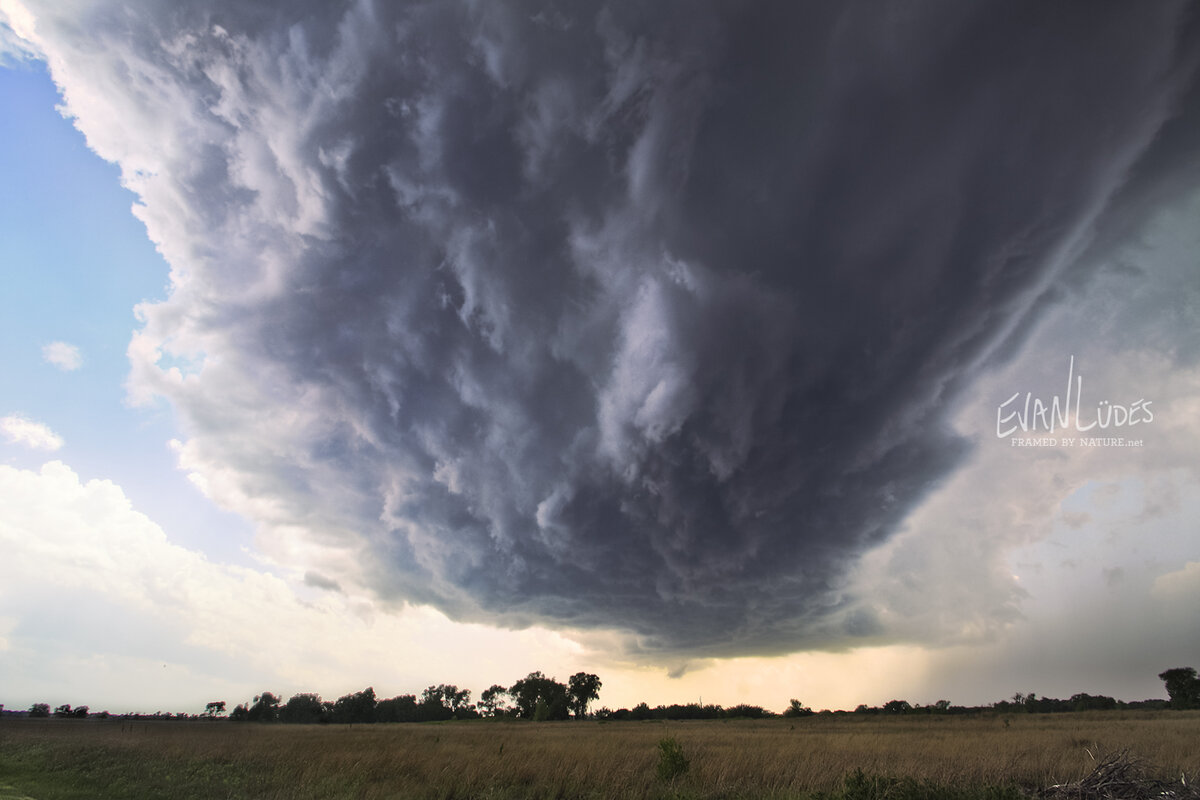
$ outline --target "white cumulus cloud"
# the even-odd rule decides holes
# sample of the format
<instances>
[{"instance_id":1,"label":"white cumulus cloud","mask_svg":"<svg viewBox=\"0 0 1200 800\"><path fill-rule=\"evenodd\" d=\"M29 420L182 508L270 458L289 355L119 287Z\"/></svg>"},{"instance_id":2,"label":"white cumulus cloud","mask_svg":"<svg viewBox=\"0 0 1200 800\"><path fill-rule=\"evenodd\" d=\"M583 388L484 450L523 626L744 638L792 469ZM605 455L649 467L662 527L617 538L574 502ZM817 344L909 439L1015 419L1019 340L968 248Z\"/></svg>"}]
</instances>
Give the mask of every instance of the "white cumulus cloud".
<instances>
[{"instance_id":1,"label":"white cumulus cloud","mask_svg":"<svg viewBox=\"0 0 1200 800\"><path fill-rule=\"evenodd\" d=\"M197 710L214 697L239 702L264 689L281 692L315 691L334 696L372 684L382 693L416 692L440 679L474 687L513 680L538 667L569 674L578 645L546 630L511 632L457 625L429 608L410 608L402 614L378 614L369 598L328 591L331 582L211 561L203 554L175 544L158 524L137 510L119 485L107 480L83 480L66 464L53 460L35 471L0 465L0 551L5 554L5 579L0 585L0 683L13 693L4 699L17 705L65 695L95 708Z\"/></svg>"},{"instance_id":2,"label":"white cumulus cloud","mask_svg":"<svg viewBox=\"0 0 1200 800\"><path fill-rule=\"evenodd\" d=\"M64 371L71 371L79 369L83 362L82 354L77 346L61 341L54 341L43 346L42 353L44 360Z\"/></svg>"},{"instance_id":3,"label":"white cumulus cloud","mask_svg":"<svg viewBox=\"0 0 1200 800\"><path fill-rule=\"evenodd\" d=\"M23 445L38 450L54 451L60 449L64 443L62 438L47 426L16 414L3 417L0 421L0 431L9 442Z\"/></svg>"},{"instance_id":4,"label":"white cumulus cloud","mask_svg":"<svg viewBox=\"0 0 1200 800\"><path fill-rule=\"evenodd\" d=\"M35 43L34 20L32 14L16 0L0 0L0 67L10 62L22 62L39 56Z\"/></svg>"}]
</instances>

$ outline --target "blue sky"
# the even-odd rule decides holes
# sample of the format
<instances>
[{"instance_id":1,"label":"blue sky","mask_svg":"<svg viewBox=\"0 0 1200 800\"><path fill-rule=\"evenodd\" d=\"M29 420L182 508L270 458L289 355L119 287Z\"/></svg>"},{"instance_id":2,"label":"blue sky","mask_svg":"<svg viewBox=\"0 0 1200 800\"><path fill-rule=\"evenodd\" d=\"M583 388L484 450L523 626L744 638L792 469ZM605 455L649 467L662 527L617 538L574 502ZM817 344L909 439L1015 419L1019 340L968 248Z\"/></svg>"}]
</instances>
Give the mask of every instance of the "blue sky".
<instances>
[{"instance_id":1,"label":"blue sky","mask_svg":"<svg viewBox=\"0 0 1200 800\"><path fill-rule=\"evenodd\" d=\"M129 15L105 0L0 0L0 49L25 50L0 69L0 364L0 541L13 576L0 590L0 702L200 711L206 702L312 690L331 698L372 685L382 698L446 681L478 690L541 670L560 679L582 669L602 675L601 705L692 701L843 708L889 701L985 703L1023 692L1161 697L1158 671L1200 662L1200 284L1200 153L1197 67L1175 48L1184 12L1173 3L1043 19L1045 37L1025 37L1028 22L980 3L948 14L917 4L905 24L846 8L736 4L650 19L611 1L580 4L573 19L525 18L508 5L281 4L272 17L220 0ZM1152 403L1154 421L1111 430L1137 446L1068 442L1024 447L1043 432L997 437L997 410L1012 394L1062 395L1071 362L1087 403Z\"/></svg>"},{"instance_id":2,"label":"blue sky","mask_svg":"<svg viewBox=\"0 0 1200 800\"><path fill-rule=\"evenodd\" d=\"M58 112L61 98L42 61L27 61L0 69L0 172L7 176L0 197L0 235L6 290L0 298L0 356L10 377L0 390L0 408L4 415L20 414L51 427L66 443L54 456L68 461L84 479L105 478L120 484L136 507L153 517L173 519L172 534L184 543L233 560L247 543L250 527L243 518L214 509L178 469L167 443L178 435L169 405L133 408L127 401L125 383L130 368L126 352L136 321L134 309L139 302L164 298L168 287L167 265L147 237L144 225L129 212L137 197L121 187L118 168L90 151L81 133ZM67 371L46 361L42 348L57 341L78 347L82 365ZM27 467L40 465L42 455L5 443L5 463Z\"/></svg>"}]
</instances>

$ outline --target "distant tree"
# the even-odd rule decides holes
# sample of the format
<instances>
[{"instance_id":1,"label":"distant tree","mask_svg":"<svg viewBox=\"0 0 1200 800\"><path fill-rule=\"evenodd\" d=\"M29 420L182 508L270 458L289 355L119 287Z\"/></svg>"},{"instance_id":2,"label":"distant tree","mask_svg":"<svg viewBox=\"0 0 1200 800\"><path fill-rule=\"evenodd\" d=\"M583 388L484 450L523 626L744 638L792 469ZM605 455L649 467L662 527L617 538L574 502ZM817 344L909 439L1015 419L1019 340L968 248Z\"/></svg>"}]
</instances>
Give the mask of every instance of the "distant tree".
<instances>
[{"instance_id":1,"label":"distant tree","mask_svg":"<svg viewBox=\"0 0 1200 800\"><path fill-rule=\"evenodd\" d=\"M883 706L884 713L895 714L899 714L906 713L912 710L912 706L907 701L901 700L891 700Z\"/></svg>"},{"instance_id":2,"label":"distant tree","mask_svg":"<svg viewBox=\"0 0 1200 800\"><path fill-rule=\"evenodd\" d=\"M943 700L945 699L937 701L934 705L934 709L939 712L945 712L949 710L951 704L949 700Z\"/></svg>"},{"instance_id":3,"label":"distant tree","mask_svg":"<svg viewBox=\"0 0 1200 800\"><path fill-rule=\"evenodd\" d=\"M724 709L716 705L702 706L698 703L691 703L687 704L680 704L660 705L651 710L652 718L659 719L712 719L724 717Z\"/></svg>"},{"instance_id":4,"label":"distant tree","mask_svg":"<svg viewBox=\"0 0 1200 800\"><path fill-rule=\"evenodd\" d=\"M784 717L801 717L813 715L813 711L810 708L803 706L798 699L792 698L788 707L783 714Z\"/></svg>"},{"instance_id":5,"label":"distant tree","mask_svg":"<svg viewBox=\"0 0 1200 800\"><path fill-rule=\"evenodd\" d=\"M249 708L244 704L238 704L230 715L230 720L237 722L246 722L249 718Z\"/></svg>"},{"instance_id":6,"label":"distant tree","mask_svg":"<svg viewBox=\"0 0 1200 800\"><path fill-rule=\"evenodd\" d=\"M496 684L483 691L477 704L478 709L486 716L491 717L504 716L507 711L506 702L508 695L508 690L503 686Z\"/></svg>"},{"instance_id":7,"label":"distant tree","mask_svg":"<svg viewBox=\"0 0 1200 800\"><path fill-rule=\"evenodd\" d=\"M414 695L409 694L379 701L376 707L376 722L415 722L420 720L418 704Z\"/></svg>"},{"instance_id":8,"label":"distant tree","mask_svg":"<svg viewBox=\"0 0 1200 800\"><path fill-rule=\"evenodd\" d=\"M213 718L224 714L226 709L226 701L214 701L207 703L204 715L210 718Z\"/></svg>"},{"instance_id":9,"label":"distant tree","mask_svg":"<svg viewBox=\"0 0 1200 800\"><path fill-rule=\"evenodd\" d=\"M318 694L302 693L291 696L279 711L279 720L286 723L297 724L314 724L322 721L324 717L324 706Z\"/></svg>"},{"instance_id":10,"label":"distant tree","mask_svg":"<svg viewBox=\"0 0 1200 800\"><path fill-rule=\"evenodd\" d=\"M89 713L89 706L85 705L83 706L79 706L74 708L72 712L72 716L79 718L84 718L88 717Z\"/></svg>"},{"instance_id":11,"label":"distant tree","mask_svg":"<svg viewBox=\"0 0 1200 800\"><path fill-rule=\"evenodd\" d=\"M652 713L650 708L646 702L639 702L629 713L629 719L636 720L647 720L652 718Z\"/></svg>"},{"instance_id":12,"label":"distant tree","mask_svg":"<svg viewBox=\"0 0 1200 800\"><path fill-rule=\"evenodd\" d=\"M67 717L72 716L72 707L68 704L63 704L55 709L54 714L57 717Z\"/></svg>"},{"instance_id":13,"label":"distant tree","mask_svg":"<svg viewBox=\"0 0 1200 800\"><path fill-rule=\"evenodd\" d=\"M1122 702L1120 707L1134 710L1164 710L1170 707L1169 700L1155 699L1147 699L1145 700Z\"/></svg>"},{"instance_id":14,"label":"distant tree","mask_svg":"<svg viewBox=\"0 0 1200 800\"><path fill-rule=\"evenodd\" d=\"M423 691L417 707L418 721L441 721L453 719L455 714L457 687L444 685L434 685L428 687Z\"/></svg>"},{"instance_id":15,"label":"distant tree","mask_svg":"<svg viewBox=\"0 0 1200 800\"><path fill-rule=\"evenodd\" d=\"M1075 711L1098 710L1111 710L1117 708L1118 703L1114 698L1106 696L1095 696L1085 693L1077 693L1070 698L1067 702L1070 706L1070 710Z\"/></svg>"},{"instance_id":16,"label":"distant tree","mask_svg":"<svg viewBox=\"0 0 1200 800\"><path fill-rule=\"evenodd\" d=\"M516 706L516 713L518 717L532 719L536 708L540 687L543 681L547 680L541 671L536 671L531 673L525 678L514 683L508 691Z\"/></svg>"},{"instance_id":17,"label":"distant tree","mask_svg":"<svg viewBox=\"0 0 1200 800\"><path fill-rule=\"evenodd\" d=\"M420 715L423 721L431 721L451 718L452 713L449 707L444 701L441 686L431 685L422 691L419 701Z\"/></svg>"},{"instance_id":18,"label":"distant tree","mask_svg":"<svg viewBox=\"0 0 1200 800\"><path fill-rule=\"evenodd\" d=\"M1200 708L1200 678L1198 678L1196 669L1189 667L1180 667L1166 670L1158 675L1159 679L1163 680L1170 699L1171 708L1184 709Z\"/></svg>"},{"instance_id":19,"label":"distant tree","mask_svg":"<svg viewBox=\"0 0 1200 800\"><path fill-rule=\"evenodd\" d=\"M255 697L253 705L248 710L247 717L248 721L269 722L278 722L280 699L268 691L260 695Z\"/></svg>"},{"instance_id":20,"label":"distant tree","mask_svg":"<svg viewBox=\"0 0 1200 800\"><path fill-rule=\"evenodd\" d=\"M749 704L739 704L726 709L726 716L730 718L740 718L759 719L772 716L771 712L766 711L763 707Z\"/></svg>"},{"instance_id":21,"label":"distant tree","mask_svg":"<svg viewBox=\"0 0 1200 800\"><path fill-rule=\"evenodd\" d=\"M564 720L568 718L569 710L569 692L567 686L552 679L543 686L543 691L537 700L541 706L541 713L534 717L540 721L551 720Z\"/></svg>"},{"instance_id":22,"label":"distant tree","mask_svg":"<svg viewBox=\"0 0 1200 800\"><path fill-rule=\"evenodd\" d=\"M43 703L35 703L30 707L29 714L30 717L50 717L50 708L49 704Z\"/></svg>"},{"instance_id":23,"label":"distant tree","mask_svg":"<svg viewBox=\"0 0 1200 800\"><path fill-rule=\"evenodd\" d=\"M569 705L576 718L583 718L587 716L587 708L590 702L598 699L602 683L597 675L580 672L571 676L568 683L569 691Z\"/></svg>"},{"instance_id":24,"label":"distant tree","mask_svg":"<svg viewBox=\"0 0 1200 800\"><path fill-rule=\"evenodd\" d=\"M373 687L369 687L357 693L345 695L337 700L333 708L333 721L341 723L371 723L375 722L376 698Z\"/></svg>"},{"instance_id":25,"label":"distant tree","mask_svg":"<svg viewBox=\"0 0 1200 800\"><path fill-rule=\"evenodd\" d=\"M569 696L567 686L543 675L539 670L513 684L508 691L517 706L517 715L522 718L540 720L556 720L567 719L569 711Z\"/></svg>"},{"instance_id":26,"label":"distant tree","mask_svg":"<svg viewBox=\"0 0 1200 800\"><path fill-rule=\"evenodd\" d=\"M451 712L451 717L458 718L476 716L471 700L471 691L467 689L460 689L454 685L441 685L428 687L423 694L423 701L426 697L435 699Z\"/></svg>"}]
</instances>

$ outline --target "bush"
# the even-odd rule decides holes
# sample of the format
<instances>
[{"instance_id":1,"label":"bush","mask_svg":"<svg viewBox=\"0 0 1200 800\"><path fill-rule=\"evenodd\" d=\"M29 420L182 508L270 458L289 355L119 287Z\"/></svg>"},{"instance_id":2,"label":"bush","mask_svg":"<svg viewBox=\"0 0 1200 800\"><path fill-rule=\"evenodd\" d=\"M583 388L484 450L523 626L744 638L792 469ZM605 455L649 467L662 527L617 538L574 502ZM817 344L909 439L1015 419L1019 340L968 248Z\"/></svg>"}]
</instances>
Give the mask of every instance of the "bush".
<instances>
[{"instance_id":1,"label":"bush","mask_svg":"<svg viewBox=\"0 0 1200 800\"><path fill-rule=\"evenodd\" d=\"M670 781L687 772L690 763L676 739L672 737L667 737L660 740L659 745L659 760L657 768L658 779L665 781Z\"/></svg>"}]
</instances>

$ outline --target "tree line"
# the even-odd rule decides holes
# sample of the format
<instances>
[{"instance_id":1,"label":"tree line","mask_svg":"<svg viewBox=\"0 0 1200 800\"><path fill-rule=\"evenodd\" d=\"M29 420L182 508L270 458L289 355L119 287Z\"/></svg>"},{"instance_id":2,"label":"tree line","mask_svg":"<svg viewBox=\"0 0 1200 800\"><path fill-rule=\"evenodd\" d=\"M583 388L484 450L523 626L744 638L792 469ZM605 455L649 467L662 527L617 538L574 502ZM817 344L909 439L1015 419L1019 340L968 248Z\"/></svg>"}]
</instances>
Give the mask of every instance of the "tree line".
<instances>
[{"instance_id":1,"label":"tree line","mask_svg":"<svg viewBox=\"0 0 1200 800\"><path fill-rule=\"evenodd\" d=\"M566 685L537 671L507 687L496 684L483 692L477 702L472 703L470 690L447 684L431 685L419 696L408 694L378 700L372 687L340 697L337 701L324 701L317 694L303 693L294 695L284 703L281 698L269 692L256 696L252 703L237 705L228 717L233 720L311 724L316 723L337 723L420 722L504 717L542 721L587 718L590 704L598 698L602 683L598 675L582 672L572 675ZM226 707L223 701L208 703L205 715L213 717L221 715Z\"/></svg>"},{"instance_id":2,"label":"tree line","mask_svg":"<svg viewBox=\"0 0 1200 800\"><path fill-rule=\"evenodd\" d=\"M598 699L602 683L598 676L579 671L564 684L537 671L506 687L497 684L482 692L478 701L472 703L472 691L447 684L432 685L421 693L378 699L372 686L329 702L312 693L295 694L285 702L270 691L261 693L250 702L237 705L227 718L234 721L306 724L323 723L339 724L436 721L490 718L498 719L557 720L592 718L619 721L797 717L856 714L963 714L989 711L1007 713L1050 713L1126 709L1200 709L1200 679L1195 668L1179 667L1159 673L1170 699L1123 702L1108 696L1078 693L1065 700L1020 693L987 706L956 706L945 700L924 706L897 699L880 706L859 705L852 711L814 711L794 698L780 716L758 705L741 704L729 707L696 703L651 706L643 701L632 708L589 710ZM30 717L108 718L109 712L89 713L89 706L60 705L52 710L48 703L36 703L24 714ZM214 719L226 717L226 701L208 702L203 714L121 715L141 719Z\"/></svg>"}]
</instances>

